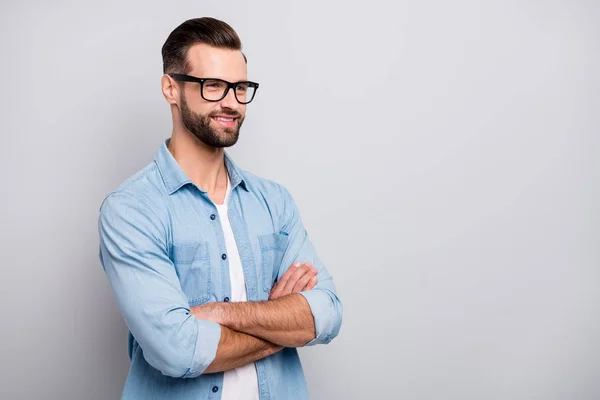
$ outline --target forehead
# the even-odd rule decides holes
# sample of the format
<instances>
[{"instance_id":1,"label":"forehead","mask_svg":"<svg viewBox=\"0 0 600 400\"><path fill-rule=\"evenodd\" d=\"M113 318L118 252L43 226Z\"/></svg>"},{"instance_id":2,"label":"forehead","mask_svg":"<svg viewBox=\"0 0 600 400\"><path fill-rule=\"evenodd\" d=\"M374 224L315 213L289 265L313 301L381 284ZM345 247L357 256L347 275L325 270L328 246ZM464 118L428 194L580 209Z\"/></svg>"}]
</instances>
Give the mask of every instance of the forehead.
<instances>
[{"instance_id":1,"label":"forehead","mask_svg":"<svg viewBox=\"0 0 600 400\"><path fill-rule=\"evenodd\" d=\"M241 51L228 49L218 48L205 44L196 44L189 48L187 58L189 64L191 68L189 74L190 75L202 78L218 78L230 81L238 81L247 79L247 70L243 55Z\"/></svg>"}]
</instances>

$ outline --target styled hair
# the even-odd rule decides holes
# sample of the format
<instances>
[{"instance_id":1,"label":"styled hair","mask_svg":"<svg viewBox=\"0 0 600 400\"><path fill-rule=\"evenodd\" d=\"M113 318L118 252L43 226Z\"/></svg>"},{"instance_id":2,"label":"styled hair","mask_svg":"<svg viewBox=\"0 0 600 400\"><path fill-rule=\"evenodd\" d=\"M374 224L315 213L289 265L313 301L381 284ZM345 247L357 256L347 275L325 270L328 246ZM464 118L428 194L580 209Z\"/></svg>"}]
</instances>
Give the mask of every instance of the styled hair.
<instances>
[{"instance_id":1,"label":"styled hair","mask_svg":"<svg viewBox=\"0 0 600 400\"><path fill-rule=\"evenodd\" d=\"M181 24L172 31L162 47L163 73L178 73L187 74L191 69L187 57L188 49L194 45L203 43L216 47L242 51L242 45L241 40L233 28L227 23L211 17L203 17L201 18L189 19ZM245 54L243 59L247 62Z\"/></svg>"}]
</instances>

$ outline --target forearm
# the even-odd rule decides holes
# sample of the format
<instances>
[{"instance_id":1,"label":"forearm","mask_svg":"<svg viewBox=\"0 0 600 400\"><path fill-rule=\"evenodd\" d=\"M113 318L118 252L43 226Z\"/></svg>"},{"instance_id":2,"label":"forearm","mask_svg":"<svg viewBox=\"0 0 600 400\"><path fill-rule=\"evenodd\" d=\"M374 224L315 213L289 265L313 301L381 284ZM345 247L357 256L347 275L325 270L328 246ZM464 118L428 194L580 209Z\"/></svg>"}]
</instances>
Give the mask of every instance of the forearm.
<instances>
[{"instance_id":1,"label":"forearm","mask_svg":"<svg viewBox=\"0 0 600 400\"><path fill-rule=\"evenodd\" d=\"M219 323L235 330L259 337L276 344L287 347L300 347L315 338L315 326L310 307L304 296L295 293L278 299L264 302L251 302L217 303L219 319Z\"/></svg>"},{"instance_id":2,"label":"forearm","mask_svg":"<svg viewBox=\"0 0 600 400\"><path fill-rule=\"evenodd\" d=\"M269 342L260 338L241 332L236 332L225 326L221 326L221 335L217 350L216 356L212 363L207 368L204 373L213 373L227 371L261 359L271 355L282 349L282 347Z\"/></svg>"}]
</instances>

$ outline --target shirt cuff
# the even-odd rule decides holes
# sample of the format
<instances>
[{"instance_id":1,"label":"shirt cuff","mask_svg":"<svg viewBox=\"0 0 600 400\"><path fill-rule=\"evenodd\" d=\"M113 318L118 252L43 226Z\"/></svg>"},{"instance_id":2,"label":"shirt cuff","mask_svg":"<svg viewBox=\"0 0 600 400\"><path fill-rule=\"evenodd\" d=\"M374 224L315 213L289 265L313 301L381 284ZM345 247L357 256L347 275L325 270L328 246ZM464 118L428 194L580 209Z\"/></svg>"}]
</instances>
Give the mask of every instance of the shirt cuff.
<instances>
[{"instance_id":1,"label":"shirt cuff","mask_svg":"<svg viewBox=\"0 0 600 400\"><path fill-rule=\"evenodd\" d=\"M333 316L333 306L330 296L325 291L317 289L303 292L299 292L299 294L303 295L309 304L314 321L316 337L303 346L310 346L318 344L328 344L333 338L331 337L334 325Z\"/></svg>"},{"instance_id":2,"label":"shirt cuff","mask_svg":"<svg viewBox=\"0 0 600 400\"><path fill-rule=\"evenodd\" d=\"M221 326L217 323L205 320L196 320L197 328L197 336L191 366L183 377L186 378L195 378L201 375L206 369L215 359L218 346L221 334Z\"/></svg>"}]
</instances>

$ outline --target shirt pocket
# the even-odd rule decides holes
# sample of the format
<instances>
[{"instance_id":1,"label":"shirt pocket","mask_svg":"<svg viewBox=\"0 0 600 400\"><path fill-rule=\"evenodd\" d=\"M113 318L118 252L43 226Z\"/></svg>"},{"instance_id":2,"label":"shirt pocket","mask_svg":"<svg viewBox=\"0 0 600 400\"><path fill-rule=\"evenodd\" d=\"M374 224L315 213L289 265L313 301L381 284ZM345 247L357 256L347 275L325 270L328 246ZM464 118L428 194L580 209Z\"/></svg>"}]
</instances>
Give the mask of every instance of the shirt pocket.
<instances>
[{"instance_id":1,"label":"shirt pocket","mask_svg":"<svg viewBox=\"0 0 600 400\"><path fill-rule=\"evenodd\" d=\"M268 293L271 289L275 280L285 252L287 248L289 237L284 231L279 234L272 233L259 236L259 241L261 253L261 266L263 290Z\"/></svg>"},{"instance_id":2,"label":"shirt pocket","mask_svg":"<svg viewBox=\"0 0 600 400\"><path fill-rule=\"evenodd\" d=\"M211 291L211 268L207 242L198 242L198 243L179 245L174 244L172 248L173 261L176 267L182 289L188 300L189 306L195 306L204 303L209 299Z\"/></svg>"}]
</instances>

